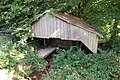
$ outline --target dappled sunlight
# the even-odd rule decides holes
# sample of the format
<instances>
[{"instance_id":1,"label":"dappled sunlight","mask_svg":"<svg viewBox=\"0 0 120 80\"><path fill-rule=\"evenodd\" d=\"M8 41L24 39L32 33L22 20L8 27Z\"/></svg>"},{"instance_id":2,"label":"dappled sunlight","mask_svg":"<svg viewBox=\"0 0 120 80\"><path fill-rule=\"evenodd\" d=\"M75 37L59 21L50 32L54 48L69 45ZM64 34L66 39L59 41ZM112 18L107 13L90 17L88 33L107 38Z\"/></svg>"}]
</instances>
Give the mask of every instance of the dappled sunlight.
<instances>
[{"instance_id":1,"label":"dappled sunlight","mask_svg":"<svg viewBox=\"0 0 120 80\"><path fill-rule=\"evenodd\" d=\"M117 34L120 36L120 33Z\"/></svg>"},{"instance_id":2,"label":"dappled sunlight","mask_svg":"<svg viewBox=\"0 0 120 80\"><path fill-rule=\"evenodd\" d=\"M0 69L0 80L12 80L13 75L13 71L12 70L9 74L8 71L9 70L1 69Z\"/></svg>"},{"instance_id":3,"label":"dappled sunlight","mask_svg":"<svg viewBox=\"0 0 120 80\"><path fill-rule=\"evenodd\" d=\"M120 25L116 26L119 28L120 28Z\"/></svg>"},{"instance_id":4,"label":"dappled sunlight","mask_svg":"<svg viewBox=\"0 0 120 80\"><path fill-rule=\"evenodd\" d=\"M59 35L60 31L60 29L57 30L48 37L55 37Z\"/></svg>"}]
</instances>

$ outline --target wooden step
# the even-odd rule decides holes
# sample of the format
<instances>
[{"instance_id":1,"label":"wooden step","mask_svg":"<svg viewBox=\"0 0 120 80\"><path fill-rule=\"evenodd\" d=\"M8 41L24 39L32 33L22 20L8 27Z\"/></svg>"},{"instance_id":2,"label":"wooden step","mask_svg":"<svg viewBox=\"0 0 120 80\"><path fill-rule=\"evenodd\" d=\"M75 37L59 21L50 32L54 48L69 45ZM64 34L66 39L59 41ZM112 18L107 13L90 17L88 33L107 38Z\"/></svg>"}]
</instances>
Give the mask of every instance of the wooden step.
<instances>
[{"instance_id":1,"label":"wooden step","mask_svg":"<svg viewBox=\"0 0 120 80\"><path fill-rule=\"evenodd\" d=\"M38 50L38 55L43 58L45 58L55 51L56 49L56 47L49 47L47 48Z\"/></svg>"}]
</instances>

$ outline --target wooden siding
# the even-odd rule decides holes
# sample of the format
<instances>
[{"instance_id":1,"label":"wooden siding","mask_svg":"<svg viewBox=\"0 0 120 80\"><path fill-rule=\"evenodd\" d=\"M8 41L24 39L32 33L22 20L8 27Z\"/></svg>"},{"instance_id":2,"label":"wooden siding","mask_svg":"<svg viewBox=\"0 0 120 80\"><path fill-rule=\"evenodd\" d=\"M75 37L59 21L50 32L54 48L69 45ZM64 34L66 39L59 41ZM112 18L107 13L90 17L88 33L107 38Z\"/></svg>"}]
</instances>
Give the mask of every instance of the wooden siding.
<instances>
[{"instance_id":1,"label":"wooden siding","mask_svg":"<svg viewBox=\"0 0 120 80\"><path fill-rule=\"evenodd\" d=\"M63 40L69 40L80 41L85 44L88 48L89 49L94 53L98 52L97 51L98 40L98 36L95 34L86 30L71 24L69 22L65 22L65 21L58 18L52 15L47 14L45 15L36 22L33 25L33 32L35 35L35 37L42 38L59 38Z\"/></svg>"}]
</instances>

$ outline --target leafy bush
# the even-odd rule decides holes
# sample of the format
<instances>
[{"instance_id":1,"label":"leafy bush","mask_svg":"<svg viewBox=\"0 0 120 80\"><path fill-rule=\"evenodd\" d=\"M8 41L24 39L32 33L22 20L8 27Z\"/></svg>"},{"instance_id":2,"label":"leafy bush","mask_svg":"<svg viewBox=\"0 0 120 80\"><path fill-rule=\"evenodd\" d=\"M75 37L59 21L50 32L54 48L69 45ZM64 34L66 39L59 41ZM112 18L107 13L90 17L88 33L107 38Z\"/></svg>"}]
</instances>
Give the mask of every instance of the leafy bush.
<instances>
[{"instance_id":1,"label":"leafy bush","mask_svg":"<svg viewBox=\"0 0 120 80\"><path fill-rule=\"evenodd\" d=\"M15 49L15 47L11 41L7 41L9 42L1 43L0 48L0 68L4 68L9 69L15 68L19 63L19 61L22 57L23 59L23 54L22 54L18 51Z\"/></svg>"},{"instance_id":2,"label":"leafy bush","mask_svg":"<svg viewBox=\"0 0 120 80\"><path fill-rule=\"evenodd\" d=\"M45 69L46 65L47 67L47 62L43 59L38 56L39 55L34 55L34 54L30 56L28 58L28 55L25 59L25 60L28 64L32 65L32 69L36 70L37 71L43 71L41 70Z\"/></svg>"},{"instance_id":3,"label":"leafy bush","mask_svg":"<svg viewBox=\"0 0 120 80\"><path fill-rule=\"evenodd\" d=\"M48 76L51 80L119 80L120 78L120 63L119 65L120 60L120 56L116 55L118 54L112 51L108 52L102 51L100 53L94 54L85 54L77 47L73 47L68 50L60 49L58 49L58 53L55 58L54 58L52 67L54 70L55 71Z\"/></svg>"},{"instance_id":4,"label":"leafy bush","mask_svg":"<svg viewBox=\"0 0 120 80\"><path fill-rule=\"evenodd\" d=\"M35 54L36 52L34 48L30 46L26 45L17 44L12 42L13 41L9 41L1 43L0 44L0 68L3 69L3 68L11 70L12 69L16 68L18 65L23 63L32 65L32 69L33 68L38 71L44 68L47 64L47 62L45 62L45 60L39 57L37 57L39 56Z\"/></svg>"}]
</instances>

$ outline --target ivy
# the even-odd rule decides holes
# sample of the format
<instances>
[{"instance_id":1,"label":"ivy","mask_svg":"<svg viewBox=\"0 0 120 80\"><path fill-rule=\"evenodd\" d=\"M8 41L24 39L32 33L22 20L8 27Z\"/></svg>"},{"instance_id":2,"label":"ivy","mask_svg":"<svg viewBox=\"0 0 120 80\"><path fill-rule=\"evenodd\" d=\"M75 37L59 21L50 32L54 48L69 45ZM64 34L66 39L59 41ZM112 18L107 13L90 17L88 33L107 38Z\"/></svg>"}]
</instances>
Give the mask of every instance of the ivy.
<instances>
[{"instance_id":1,"label":"ivy","mask_svg":"<svg viewBox=\"0 0 120 80\"><path fill-rule=\"evenodd\" d=\"M77 47L71 47L70 49L66 50L62 49L58 49L57 51L58 55L57 53L53 61L52 68L54 69L54 73L50 73L52 74L44 77L48 78L48 77L52 80L80 80L78 79L87 80L93 80L91 79L100 80L108 80L110 79L115 80L119 80L120 78L119 72L120 73L119 62L120 58L119 60L120 55L119 57L116 52L115 54L114 52L114 55L112 49L110 52L102 51L100 53L92 54L85 54Z\"/></svg>"}]
</instances>

